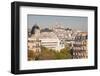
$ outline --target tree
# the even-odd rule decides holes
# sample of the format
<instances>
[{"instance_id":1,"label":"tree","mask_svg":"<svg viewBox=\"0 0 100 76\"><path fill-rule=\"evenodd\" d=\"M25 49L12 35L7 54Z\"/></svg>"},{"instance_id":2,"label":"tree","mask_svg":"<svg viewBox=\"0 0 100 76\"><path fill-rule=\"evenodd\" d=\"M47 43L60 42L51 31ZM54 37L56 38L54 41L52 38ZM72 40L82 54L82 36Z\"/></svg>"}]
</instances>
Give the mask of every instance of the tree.
<instances>
[{"instance_id":1,"label":"tree","mask_svg":"<svg viewBox=\"0 0 100 76\"><path fill-rule=\"evenodd\" d=\"M39 56L39 59L42 60L48 60L55 59L55 55L52 49L48 49L48 48L42 46L41 48L41 52Z\"/></svg>"},{"instance_id":2,"label":"tree","mask_svg":"<svg viewBox=\"0 0 100 76\"><path fill-rule=\"evenodd\" d=\"M71 51L68 47L66 47L60 50L61 55L62 53L63 55L66 59L71 59L72 58ZM65 56L66 56L67 57L65 57Z\"/></svg>"},{"instance_id":3,"label":"tree","mask_svg":"<svg viewBox=\"0 0 100 76\"><path fill-rule=\"evenodd\" d=\"M34 51L30 50L28 50L28 60L34 60L35 59L35 55Z\"/></svg>"},{"instance_id":4,"label":"tree","mask_svg":"<svg viewBox=\"0 0 100 76\"><path fill-rule=\"evenodd\" d=\"M66 47L60 50L60 52L56 50L52 49L49 49L45 47L41 46L41 52L37 53L38 52L34 52L31 50L29 50L28 55L28 60L45 60L58 59L71 59L72 58L71 51L68 47Z\"/></svg>"}]
</instances>

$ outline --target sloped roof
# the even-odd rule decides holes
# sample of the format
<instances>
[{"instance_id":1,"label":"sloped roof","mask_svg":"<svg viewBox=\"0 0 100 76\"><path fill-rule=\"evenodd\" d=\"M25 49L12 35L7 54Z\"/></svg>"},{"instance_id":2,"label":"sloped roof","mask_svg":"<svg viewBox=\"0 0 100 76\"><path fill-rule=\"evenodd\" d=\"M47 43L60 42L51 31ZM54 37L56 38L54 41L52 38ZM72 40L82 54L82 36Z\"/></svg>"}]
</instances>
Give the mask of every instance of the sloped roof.
<instances>
[{"instance_id":1,"label":"sloped roof","mask_svg":"<svg viewBox=\"0 0 100 76\"><path fill-rule=\"evenodd\" d=\"M34 34L35 33L35 29L40 29L38 25L36 24L32 27L31 34Z\"/></svg>"},{"instance_id":2,"label":"sloped roof","mask_svg":"<svg viewBox=\"0 0 100 76\"><path fill-rule=\"evenodd\" d=\"M40 37L41 38L47 38L54 39L58 39L57 35L53 32L41 32Z\"/></svg>"}]
</instances>

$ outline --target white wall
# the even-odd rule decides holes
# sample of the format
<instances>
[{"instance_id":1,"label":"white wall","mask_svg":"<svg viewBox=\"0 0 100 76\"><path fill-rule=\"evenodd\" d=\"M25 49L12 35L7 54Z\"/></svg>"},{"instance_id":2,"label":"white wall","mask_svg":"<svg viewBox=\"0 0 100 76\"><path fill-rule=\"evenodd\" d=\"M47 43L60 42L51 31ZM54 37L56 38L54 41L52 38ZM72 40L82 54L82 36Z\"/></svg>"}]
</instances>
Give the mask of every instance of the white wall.
<instances>
[{"instance_id":1,"label":"white wall","mask_svg":"<svg viewBox=\"0 0 100 76\"><path fill-rule=\"evenodd\" d=\"M11 53L10 55L11 51L11 47L10 49L11 45L11 38L10 40L11 32L10 34L11 26L11 14L10 16L11 12L11 7L10 5L13 0L0 0L0 27L1 25L0 30L0 37L1 35L0 40L0 76L12 76L14 75L10 73L10 59L11 55L10 57ZM100 0L20 0L23 1L37 2L52 3L67 4L82 5L98 6L98 13L100 13L100 4ZM67 71L63 72L47 73L34 74L34 75L35 76L56 76L54 75L59 76L63 76L61 75L65 76L68 75L66 76L70 75L69 76L77 75L78 76L82 75L80 76L85 76L89 75L93 76L96 75L94 76L99 76L100 72L100 59L98 59L99 61L99 69L97 70L93 70L77 71L72 71L68 72L70 71L66 72ZM33 74L26 74L26 76L28 76L33 75ZM98 42L100 42L100 35L97 37L99 37L98 40L99 38ZM98 16L98 20L100 20L100 14ZM99 54L98 58L100 58L100 51ZM99 47L98 52L100 49ZM100 26L98 27L99 29L100 27ZM98 25L100 24L99 22ZM100 33L100 28L99 31Z\"/></svg>"}]
</instances>

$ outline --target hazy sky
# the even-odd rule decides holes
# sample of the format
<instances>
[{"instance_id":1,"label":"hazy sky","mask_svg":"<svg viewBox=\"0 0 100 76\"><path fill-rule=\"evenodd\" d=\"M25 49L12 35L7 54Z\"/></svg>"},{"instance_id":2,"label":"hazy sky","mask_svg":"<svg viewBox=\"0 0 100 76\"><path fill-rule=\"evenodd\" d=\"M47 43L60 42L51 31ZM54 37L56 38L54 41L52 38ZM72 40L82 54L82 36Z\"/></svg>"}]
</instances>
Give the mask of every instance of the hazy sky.
<instances>
[{"instance_id":1,"label":"hazy sky","mask_svg":"<svg viewBox=\"0 0 100 76\"><path fill-rule=\"evenodd\" d=\"M36 15L32 14L34 15L31 14L27 16L28 26L28 28L31 28L34 24L38 24L39 26L39 27L43 28L53 26L57 24L59 24L64 27L66 28L70 28L74 30L80 30L86 32L88 31L88 17L84 17L72 16L57 16L43 15Z\"/></svg>"}]
</instances>

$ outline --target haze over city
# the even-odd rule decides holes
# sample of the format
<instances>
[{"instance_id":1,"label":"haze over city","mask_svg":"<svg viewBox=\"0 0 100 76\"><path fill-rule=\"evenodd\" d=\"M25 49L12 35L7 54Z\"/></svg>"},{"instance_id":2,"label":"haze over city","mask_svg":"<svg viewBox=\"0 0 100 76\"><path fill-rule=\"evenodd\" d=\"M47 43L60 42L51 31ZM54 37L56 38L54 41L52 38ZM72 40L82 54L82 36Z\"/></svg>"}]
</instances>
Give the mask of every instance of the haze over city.
<instances>
[{"instance_id":1,"label":"haze over city","mask_svg":"<svg viewBox=\"0 0 100 76\"><path fill-rule=\"evenodd\" d=\"M74 29L72 30L78 30L86 32L88 31L88 17L84 17L74 16L60 16L46 15L36 15L30 14L27 16L27 20L28 28L33 28L31 27L35 24L38 24L40 28L48 28L49 26L49 28L57 24L62 26L62 27Z\"/></svg>"}]
</instances>

